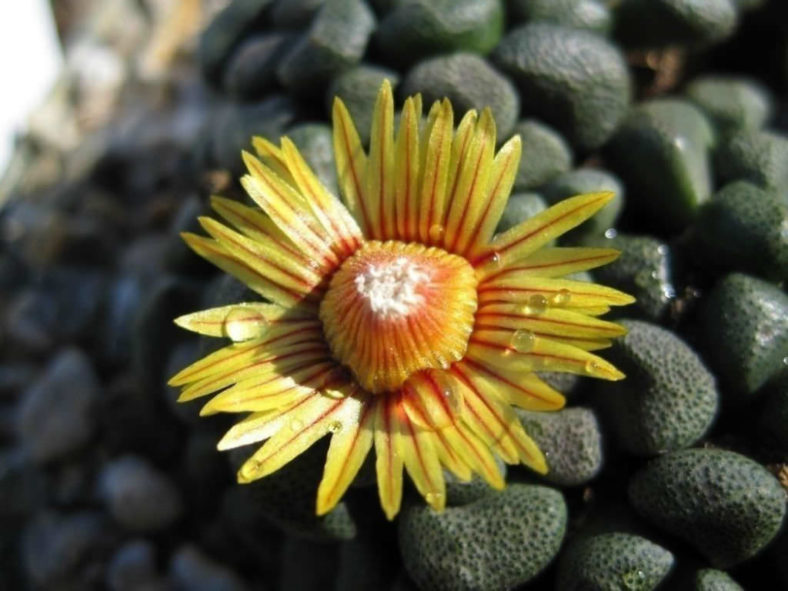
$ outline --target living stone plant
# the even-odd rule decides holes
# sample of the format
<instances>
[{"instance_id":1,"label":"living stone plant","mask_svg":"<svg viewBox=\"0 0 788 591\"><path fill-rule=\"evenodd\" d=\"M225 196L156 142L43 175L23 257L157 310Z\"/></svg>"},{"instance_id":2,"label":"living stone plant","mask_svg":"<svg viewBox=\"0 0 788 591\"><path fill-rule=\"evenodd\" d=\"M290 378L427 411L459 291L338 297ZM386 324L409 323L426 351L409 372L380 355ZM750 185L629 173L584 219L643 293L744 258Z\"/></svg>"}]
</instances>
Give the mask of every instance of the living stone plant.
<instances>
[{"instance_id":1,"label":"living stone plant","mask_svg":"<svg viewBox=\"0 0 788 591\"><path fill-rule=\"evenodd\" d=\"M788 586L785 522L788 457L788 13L777 0L235 0L203 4L208 20L146 106L118 106L117 124L86 135L78 151L60 157L69 174L52 188L17 186L2 213L3 355L0 378L0 587L59 589L506 590L778 589ZM273 304L292 303L281 269L311 281L302 297L322 295L322 245L303 240L258 277L238 266L259 264L263 243L288 228L263 187L300 186L291 223L320 228L319 211L332 211L342 221L339 242L412 238L492 265L526 266L503 247L536 229L530 265L557 265L554 275L529 284L539 298L519 301L513 288L499 296L527 330L500 322L507 339L491 373L478 372L479 350L451 351L453 366L428 368L446 407L414 386L394 402L381 402L390 390L371 379L376 364L342 357L334 386L363 380L370 397L338 391L310 407L324 422L300 414L275 426L240 380L256 378L251 355L224 374L211 374L204 359L225 362L280 321L300 322L312 341L348 339L336 310L315 312L323 323L281 313ZM386 130L415 130L424 148L436 126L452 137L474 137L479 158L521 152L516 170L501 165L511 196L486 195L501 216L494 228L479 217L479 238L461 233L468 225L430 224L410 235L405 214L357 227L332 198L349 194L347 165L380 157ZM584 343L579 365L519 363L520 356L558 352L572 338ZM426 303L475 335L490 327L446 299ZM404 437L405 429L479 442L475 461L468 448ZM588 209L568 227L550 229L567 202ZM498 405L504 422L469 421L486 403ZM544 333L538 322L582 320L587 324ZM352 121L358 135L342 149L336 129ZM591 253L604 254L605 266L567 262ZM545 397L539 406L516 389L526 384ZM138 21L129 7L113 16L125 27ZM278 379L313 369L276 365ZM185 248L180 233L197 252L229 272L221 273ZM349 433L366 440L364 454L350 444ZM219 212L239 233L205 217ZM335 308L358 297L353 291L336 296ZM290 434L315 444L289 449ZM476 286L465 274L447 287ZM177 323L215 338L198 338L173 325ZM550 299L543 294L556 281L567 281ZM418 449L426 450L428 468L417 468ZM374 374L399 386L393 371Z\"/></svg>"}]
</instances>

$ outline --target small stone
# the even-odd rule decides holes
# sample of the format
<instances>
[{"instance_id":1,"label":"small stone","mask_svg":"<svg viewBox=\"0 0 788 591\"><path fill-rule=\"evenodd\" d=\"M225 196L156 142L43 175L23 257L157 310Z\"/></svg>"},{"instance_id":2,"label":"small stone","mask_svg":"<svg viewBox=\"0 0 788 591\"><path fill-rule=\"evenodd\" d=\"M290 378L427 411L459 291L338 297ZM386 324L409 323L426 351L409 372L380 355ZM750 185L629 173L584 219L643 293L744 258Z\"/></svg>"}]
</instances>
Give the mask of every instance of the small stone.
<instances>
[{"instance_id":1,"label":"small stone","mask_svg":"<svg viewBox=\"0 0 788 591\"><path fill-rule=\"evenodd\" d=\"M578 591L594 589L627 590L646 591L656 589L669 573L674 564L674 557L668 550L642 537L625 533L607 533L580 539L571 545L563 552L558 568L556 587L562 591Z\"/></svg>"},{"instance_id":2,"label":"small stone","mask_svg":"<svg viewBox=\"0 0 788 591\"><path fill-rule=\"evenodd\" d=\"M756 555L775 537L780 529L786 509L785 493L776 478L759 464L744 456L728 451L713 449L690 449L674 452L651 461L632 478L629 487L629 497L636 510L657 527L687 541L706 557L713 566L720 568L730 567Z\"/></svg>"},{"instance_id":3,"label":"small stone","mask_svg":"<svg viewBox=\"0 0 788 591\"><path fill-rule=\"evenodd\" d=\"M375 16L363 0L328 0L313 19L310 29L302 35L281 60L277 69L277 75L280 81L287 89L297 93L311 95L322 92L331 79L346 70L359 63L366 49L368 39L375 27Z\"/></svg>"},{"instance_id":4,"label":"small stone","mask_svg":"<svg viewBox=\"0 0 788 591\"><path fill-rule=\"evenodd\" d=\"M516 178L514 184L514 190L520 192L540 186L567 171L571 168L573 159L571 149L561 135L550 127L536 120L531 119L518 122L511 135L519 134L522 141L522 154Z\"/></svg>"},{"instance_id":5,"label":"small stone","mask_svg":"<svg viewBox=\"0 0 788 591\"><path fill-rule=\"evenodd\" d=\"M6 524L13 520L24 519L45 503L47 489L47 482L43 473L29 462L22 449L6 448L0 451L0 520Z\"/></svg>"},{"instance_id":6,"label":"small stone","mask_svg":"<svg viewBox=\"0 0 788 591\"><path fill-rule=\"evenodd\" d=\"M628 334L615 341L609 355L609 360L627 375L627 379L610 385L601 392L599 399L605 411L605 417L612 427L622 447L631 454L651 456L691 446L707 433L716 415L718 404L718 395L714 378L694 351L677 336L661 327L640 321L627 320L620 323L628 330Z\"/></svg>"},{"instance_id":7,"label":"small stone","mask_svg":"<svg viewBox=\"0 0 788 591\"><path fill-rule=\"evenodd\" d=\"M107 566L106 583L110 591L136 591L142 589L154 589L158 578L156 568L155 549L149 541L137 539L126 543L114 554Z\"/></svg>"},{"instance_id":8,"label":"small stone","mask_svg":"<svg viewBox=\"0 0 788 591\"><path fill-rule=\"evenodd\" d=\"M421 589L456 591L480 589L508 589L525 583L540 573L557 554L566 531L567 509L562 495L554 489L535 485L510 484L505 490L487 495L472 503L437 513L421 503L405 508L399 518L399 545L406 571Z\"/></svg>"},{"instance_id":9,"label":"small stone","mask_svg":"<svg viewBox=\"0 0 788 591\"><path fill-rule=\"evenodd\" d=\"M723 571L709 568L698 570L695 579L695 591L744 591L744 588L733 580L728 574Z\"/></svg>"},{"instance_id":10,"label":"small stone","mask_svg":"<svg viewBox=\"0 0 788 591\"><path fill-rule=\"evenodd\" d=\"M614 198L603 208L591 218L563 236L561 241L570 244L577 243L586 237L593 236L601 237L609 229L615 226L624 204L624 187L620 180L612 174L603 170L582 168L564 173L553 179L546 185L540 189L549 205L553 205L569 197L589 193L609 191L614 193Z\"/></svg>"},{"instance_id":11,"label":"small stone","mask_svg":"<svg viewBox=\"0 0 788 591\"><path fill-rule=\"evenodd\" d=\"M519 88L523 114L541 119L557 129L575 146L583 150L597 148L606 142L624 116L629 105L631 92L629 72L622 54L612 44L592 33L551 24L533 23L512 30L500 43L493 54L493 62L514 81Z\"/></svg>"},{"instance_id":12,"label":"small stone","mask_svg":"<svg viewBox=\"0 0 788 591\"><path fill-rule=\"evenodd\" d=\"M629 113L612 139L607 149L613 169L621 176L628 189L632 206L646 222L671 230L680 230L695 218L700 205L710 198L712 189L710 153L715 141L713 129L700 110L689 102L677 99L653 99L637 106Z\"/></svg>"},{"instance_id":13,"label":"small stone","mask_svg":"<svg viewBox=\"0 0 788 591\"><path fill-rule=\"evenodd\" d=\"M601 35L606 35L610 32L612 21L610 10L604 2L597 0L509 0L508 5L514 22L524 21L531 22L545 22L572 28L589 30Z\"/></svg>"},{"instance_id":14,"label":"small stone","mask_svg":"<svg viewBox=\"0 0 788 591\"><path fill-rule=\"evenodd\" d=\"M219 109L213 123L213 159L218 165L234 174L239 174L245 171L241 157L241 150L251 150L251 139L255 136L265 137L276 141L297 118L298 114L296 105L290 98L280 95L269 95L266 99L258 103L230 104Z\"/></svg>"},{"instance_id":15,"label":"small stone","mask_svg":"<svg viewBox=\"0 0 788 591\"><path fill-rule=\"evenodd\" d=\"M765 189L774 191L788 202L788 139L785 135L769 131L749 130L732 135L719 145L714 157L715 173L721 183L739 180L747 180Z\"/></svg>"},{"instance_id":16,"label":"small stone","mask_svg":"<svg viewBox=\"0 0 788 591\"><path fill-rule=\"evenodd\" d=\"M29 581L42 588L71 588L80 589L79 585L72 587L65 587L70 581L72 585L79 576L79 570L90 555L100 551L105 533L105 525L102 519L96 512L81 512L69 514L47 512L40 514L27 524L22 534L22 558Z\"/></svg>"},{"instance_id":17,"label":"small stone","mask_svg":"<svg viewBox=\"0 0 788 591\"><path fill-rule=\"evenodd\" d=\"M356 126L361 141L365 146L369 143L374 107L379 90L384 80L388 79L394 89L399 81L399 74L392 70L376 66L371 66L362 64L346 71L338 76L331 83L326 95L327 113L332 113L334 97L339 97L345 104Z\"/></svg>"},{"instance_id":18,"label":"small stone","mask_svg":"<svg viewBox=\"0 0 788 591\"><path fill-rule=\"evenodd\" d=\"M232 52L243 39L247 32L253 28L256 22L260 21L265 11L271 3L271 0L238 0L230 3L211 22L200 37L198 49L198 58L204 75L207 80L218 86L221 81L224 67Z\"/></svg>"},{"instance_id":19,"label":"small stone","mask_svg":"<svg viewBox=\"0 0 788 591\"><path fill-rule=\"evenodd\" d=\"M376 36L377 45L388 62L401 66L410 65L425 57L437 54L447 54L457 51L462 51L486 55L498 44L504 27L504 12L501 0L410 0L406 2L397 2L381 21Z\"/></svg>"},{"instance_id":20,"label":"small stone","mask_svg":"<svg viewBox=\"0 0 788 591\"><path fill-rule=\"evenodd\" d=\"M142 458L129 455L112 461L106 465L99 477L101 495L110 513L117 522L130 531L145 532L159 531L168 527L179 518L183 510L183 504L179 491L166 475L155 468Z\"/></svg>"},{"instance_id":21,"label":"small stone","mask_svg":"<svg viewBox=\"0 0 788 591\"><path fill-rule=\"evenodd\" d=\"M574 407L552 412L534 412L517 410L518 415L526 431L534 440L547 459L548 471L543 477L547 482L564 487L578 486L592 480L599 472L603 466L602 435L596 416L590 408Z\"/></svg>"},{"instance_id":22,"label":"small stone","mask_svg":"<svg viewBox=\"0 0 788 591\"><path fill-rule=\"evenodd\" d=\"M298 29L308 26L312 19L320 8L326 3L326 0L275 0L271 8L271 19L274 26L281 29Z\"/></svg>"},{"instance_id":23,"label":"small stone","mask_svg":"<svg viewBox=\"0 0 788 591\"><path fill-rule=\"evenodd\" d=\"M169 569L171 577L178 588L194 591L247 591L249 588L239 576L227 567L213 560L193 545L183 545L172 556Z\"/></svg>"},{"instance_id":24,"label":"small stone","mask_svg":"<svg viewBox=\"0 0 788 591\"><path fill-rule=\"evenodd\" d=\"M729 76L710 76L698 77L688 85L685 91L686 96L700 108L716 127L719 132L725 134L747 130L761 129L773 114L773 101L767 89L757 82L745 78Z\"/></svg>"},{"instance_id":25,"label":"small stone","mask_svg":"<svg viewBox=\"0 0 788 591\"><path fill-rule=\"evenodd\" d=\"M456 53L451 55L432 58L421 61L408 72L402 84L402 94L409 96L421 93L426 108L445 97L451 101L457 120L472 108L479 111L489 106L494 117L499 137L510 136L520 109L518 94L511 82L492 68L487 61L477 55L469 53Z\"/></svg>"},{"instance_id":26,"label":"small stone","mask_svg":"<svg viewBox=\"0 0 788 591\"><path fill-rule=\"evenodd\" d=\"M525 192L512 194L509 198L506 206L502 214L497 227L497 232L501 233L513 227L547 209L547 204L543 198L538 193Z\"/></svg>"},{"instance_id":27,"label":"small stone","mask_svg":"<svg viewBox=\"0 0 788 591\"><path fill-rule=\"evenodd\" d=\"M607 265L593 270L593 277L599 282L629 293L636 298L636 302L626 308L623 313L632 316L641 316L652 321L657 321L665 315L672 300L676 295L673 283L673 256L671 248L665 243L649 236L643 236L617 233L611 238L592 240L588 245L618 249L621 253L618 259Z\"/></svg>"},{"instance_id":28,"label":"small stone","mask_svg":"<svg viewBox=\"0 0 788 591\"><path fill-rule=\"evenodd\" d=\"M21 443L35 462L44 463L60 459L80 449L91 440L95 429L94 410L99 394L99 382L88 356L76 349L66 349L53 358L42 375L25 393L20 404L18 428Z\"/></svg>"},{"instance_id":29,"label":"small stone","mask_svg":"<svg viewBox=\"0 0 788 591\"><path fill-rule=\"evenodd\" d=\"M695 226L697 241L697 253L705 268L727 271L735 270L756 274L769 279L780 280L788 276L788 201L782 199L773 192L764 190L747 181L736 181L725 186L702 208Z\"/></svg>"},{"instance_id":30,"label":"small stone","mask_svg":"<svg viewBox=\"0 0 788 591\"><path fill-rule=\"evenodd\" d=\"M674 44L706 44L720 41L730 36L734 31L738 22L735 0L623 0L616 8L616 18L615 37L627 47L662 47Z\"/></svg>"},{"instance_id":31,"label":"small stone","mask_svg":"<svg viewBox=\"0 0 788 591\"><path fill-rule=\"evenodd\" d=\"M233 54L227 65L223 81L223 86L226 91L233 96L246 100L260 99L277 87L276 69L279 62L292 45L295 35L291 33L272 32L259 34L247 38Z\"/></svg>"},{"instance_id":32,"label":"small stone","mask_svg":"<svg viewBox=\"0 0 788 591\"><path fill-rule=\"evenodd\" d=\"M760 388L784 367L784 360L788 355L788 296L777 287L766 282L743 274L733 273L722 278L701 303L699 332L705 359L717 376L725 401L734 406L750 401Z\"/></svg>"}]
</instances>

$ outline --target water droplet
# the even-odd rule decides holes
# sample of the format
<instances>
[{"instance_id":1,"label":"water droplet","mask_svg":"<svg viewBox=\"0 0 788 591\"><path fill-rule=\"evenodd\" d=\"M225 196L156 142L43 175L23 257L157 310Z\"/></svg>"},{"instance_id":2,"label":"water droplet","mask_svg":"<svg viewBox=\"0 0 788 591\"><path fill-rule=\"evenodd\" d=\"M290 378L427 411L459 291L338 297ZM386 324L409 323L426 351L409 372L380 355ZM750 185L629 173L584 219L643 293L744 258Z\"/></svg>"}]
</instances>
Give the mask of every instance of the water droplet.
<instances>
[{"instance_id":1,"label":"water droplet","mask_svg":"<svg viewBox=\"0 0 788 591\"><path fill-rule=\"evenodd\" d=\"M592 374L597 373L601 368L600 364L595 360L591 359L586 362L585 367L587 373Z\"/></svg>"},{"instance_id":2,"label":"water droplet","mask_svg":"<svg viewBox=\"0 0 788 591\"><path fill-rule=\"evenodd\" d=\"M338 421L332 421L328 426L328 430L332 433L337 433L341 431L343 427L343 423L337 420Z\"/></svg>"},{"instance_id":3,"label":"water droplet","mask_svg":"<svg viewBox=\"0 0 788 591\"><path fill-rule=\"evenodd\" d=\"M608 228L604 233L605 238L610 239L616 238L617 236L617 230L613 228Z\"/></svg>"},{"instance_id":4,"label":"water droplet","mask_svg":"<svg viewBox=\"0 0 788 591\"><path fill-rule=\"evenodd\" d=\"M564 306L568 304L571 298L571 294L568 289L561 289L558 293L554 295L553 299L553 303L558 306Z\"/></svg>"},{"instance_id":5,"label":"water droplet","mask_svg":"<svg viewBox=\"0 0 788 591\"><path fill-rule=\"evenodd\" d=\"M501 266L502 264L502 259L501 255L497 252L494 252L491 257L491 261L492 263L496 268Z\"/></svg>"},{"instance_id":6,"label":"water droplet","mask_svg":"<svg viewBox=\"0 0 788 591\"><path fill-rule=\"evenodd\" d=\"M444 495L439 492L428 492L425 497L426 500L429 505L435 505L440 503L443 499Z\"/></svg>"},{"instance_id":7,"label":"water droplet","mask_svg":"<svg viewBox=\"0 0 788 591\"><path fill-rule=\"evenodd\" d=\"M510 342L511 346L517 351L521 353L525 353L531 351L533 348L536 340L534 334L530 331L521 329L517 329L512 335Z\"/></svg>"},{"instance_id":8,"label":"water droplet","mask_svg":"<svg viewBox=\"0 0 788 591\"><path fill-rule=\"evenodd\" d=\"M535 294L530 297L526 306L528 314L539 314L543 313L546 309L548 305L547 299L544 295L540 294Z\"/></svg>"},{"instance_id":9,"label":"water droplet","mask_svg":"<svg viewBox=\"0 0 788 591\"><path fill-rule=\"evenodd\" d=\"M225 317L223 325L224 334L234 342L240 342L256 338L262 335L267 327L268 323L263 316L251 307L238 306L231 309Z\"/></svg>"},{"instance_id":10,"label":"water droplet","mask_svg":"<svg viewBox=\"0 0 788 591\"><path fill-rule=\"evenodd\" d=\"M260 466L259 462L255 460L248 460L241 466L239 475L242 479L247 480L252 480L259 470Z\"/></svg>"},{"instance_id":11,"label":"water droplet","mask_svg":"<svg viewBox=\"0 0 788 591\"><path fill-rule=\"evenodd\" d=\"M434 224L428 229L428 234L430 241L436 243L442 241L445 234L445 227L440 224Z\"/></svg>"},{"instance_id":12,"label":"water droplet","mask_svg":"<svg viewBox=\"0 0 788 591\"><path fill-rule=\"evenodd\" d=\"M302 421L298 419L293 419L290 423L290 429L295 432L301 431L303 429L304 425Z\"/></svg>"},{"instance_id":13,"label":"water droplet","mask_svg":"<svg viewBox=\"0 0 788 591\"><path fill-rule=\"evenodd\" d=\"M788 366L788 356L787 356L783 358L782 361L784 365Z\"/></svg>"}]
</instances>

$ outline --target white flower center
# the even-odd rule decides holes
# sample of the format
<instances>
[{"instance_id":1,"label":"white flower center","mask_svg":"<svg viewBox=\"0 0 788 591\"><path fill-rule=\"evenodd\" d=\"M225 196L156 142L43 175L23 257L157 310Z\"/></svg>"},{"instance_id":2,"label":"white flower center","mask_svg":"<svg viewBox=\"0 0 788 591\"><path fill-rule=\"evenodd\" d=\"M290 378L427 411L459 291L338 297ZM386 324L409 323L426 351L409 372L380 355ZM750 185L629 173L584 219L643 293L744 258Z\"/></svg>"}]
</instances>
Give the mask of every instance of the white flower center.
<instances>
[{"instance_id":1,"label":"white flower center","mask_svg":"<svg viewBox=\"0 0 788 591\"><path fill-rule=\"evenodd\" d=\"M379 265L369 264L364 272L355 277L356 288L361 297L366 300L372 312L383 318L403 317L409 314L423 302L424 298L416 289L421 285L429 281L430 275L426 270L405 257L400 257L391 262Z\"/></svg>"}]
</instances>

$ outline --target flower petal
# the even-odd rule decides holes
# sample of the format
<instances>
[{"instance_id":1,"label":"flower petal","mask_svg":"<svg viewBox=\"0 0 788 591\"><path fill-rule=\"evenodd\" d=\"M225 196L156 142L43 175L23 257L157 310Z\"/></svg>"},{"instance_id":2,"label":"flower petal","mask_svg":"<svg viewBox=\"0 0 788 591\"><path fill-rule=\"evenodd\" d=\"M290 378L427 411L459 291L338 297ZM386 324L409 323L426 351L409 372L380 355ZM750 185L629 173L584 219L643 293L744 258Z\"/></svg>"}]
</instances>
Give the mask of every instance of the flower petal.
<instances>
[{"instance_id":1,"label":"flower petal","mask_svg":"<svg viewBox=\"0 0 788 591\"><path fill-rule=\"evenodd\" d=\"M326 514L334 508L353 480L361 467L373 444L373 425L375 417L374 406L369 400L358 401L356 416L352 418L338 431L333 434L327 455L322 479L318 489L316 511L318 515Z\"/></svg>"},{"instance_id":2,"label":"flower petal","mask_svg":"<svg viewBox=\"0 0 788 591\"><path fill-rule=\"evenodd\" d=\"M582 195L564 200L531 218L526 220L494 238L484 253L470 261L476 267L481 279L526 257L552 240L580 224L592 216L615 197L611 191Z\"/></svg>"},{"instance_id":3,"label":"flower petal","mask_svg":"<svg viewBox=\"0 0 788 591\"><path fill-rule=\"evenodd\" d=\"M371 228L370 214L367 210L363 181L365 177L367 165L367 157L360 140L357 130L347 109L342 100L336 97L333 104L332 116L333 122L333 142L337 173L341 193L350 212L357 222L364 235L369 235Z\"/></svg>"},{"instance_id":4,"label":"flower petal","mask_svg":"<svg viewBox=\"0 0 788 591\"><path fill-rule=\"evenodd\" d=\"M531 276L512 271L500 274L493 278L489 278L479 285L478 292L480 306L496 303L512 303L529 304L535 307L559 307L569 309L609 306L620 306L632 303L635 299L628 294L612 288L589 282Z\"/></svg>"},{"instance_id":5,"label":"flower petal","mask_svg":"<svg viewBox=\"0 0 788 591\"><path fill-rule=\"evenodd\" d=\"M451 105L447 99L440 103L435 103L430 112L420 143L422 147L421 155L420 193L418 219L419 241L424 244L439 244L442 240L442 225L446 204L447 178L451 155L453 120L453 113Z\"/></svg>"},{"instance_id":6,"label":"flower petal","mask_svg":"<svg viewBox=\"0 0 788 591\"><path fill-rule=\"evenodd\" d=\"M279 428L258 451L253 454L241 467L238 473L238 481L243 484L263 477L277 470L305 451L318 440L330 432L334 421L341 421L345 405L354 406L353 402L348 404L349 397L337 398L319 393L304 399L304 403L290 409L279 417Z\"/></svg>"},{"instance_id":7,"label":"flower petal","mask_svg":"<svg viewBox=\"0 0 788 591\"><path fill-rule=\"evenodd\" d=\"M488 275L484 281L491 281L503 275L524 275L544 277L557 277L588 270L610 263L619 257L620 251L614 249L583 247L544 247L530 255L521 259L516 263L508 266Z\"/></svg>"},{"instance_id":8,"label":"flower petal","mask_svg":"<svg viewBox=\"0 0 788 591\"><path fill-rule=\"evenodd\" d=\"M396 226L398 238L408 242L416 238L417 234L417 225L416 214L419 210L419 170L420 158L419 133L418 128L421 115L421 104L420 95L406 99L403 109L397 134L395 149L395 196Z\"/></svg>"},{"instance_id":9,"label":"flower petal","mask_svg":"<svg viewBox=\"0 0 788 591\"><path fill-rule=\"evenodd\" d=\"M370 229L369 238L384 240L395 238L396 218L394 205L395 191L394 167L395 163L395 154L393 128L394 112L394 104L390 82L386 79L382 85L378 94L373 112L369 154L364 178L365 188L363 195L367 204L365 208L369 215Z\"/></svg>"},{"instance_id":10,"label":"flower petal","mask_svg":"<svg viewBox=\"0 0 788 591\"><path fill-rule=\"evenodd\" d=\"M377 396L375 402L374 441L376 456L376 471L379 496L383 510L389 520L393 519L399 511L402 495L402 480L403 460L401 455L399 442L400 431L394 414L401 412L395 396Z\"/></svg>"},{"instance_id":11,"label":"flower petal","mask_svg":"<svg viewBox=\"0 0 788 591\"><path fill-rule=\"evenodd\" d=\"M548 385L534 374L504 364L496 366L485 365L467 358L463 363L468 369L474 383L479 388L489 392L503 402L528 410L539 411L552 411L560 409L565 405L565 399L562 394Z\"/></svg>"}]
</instances>

